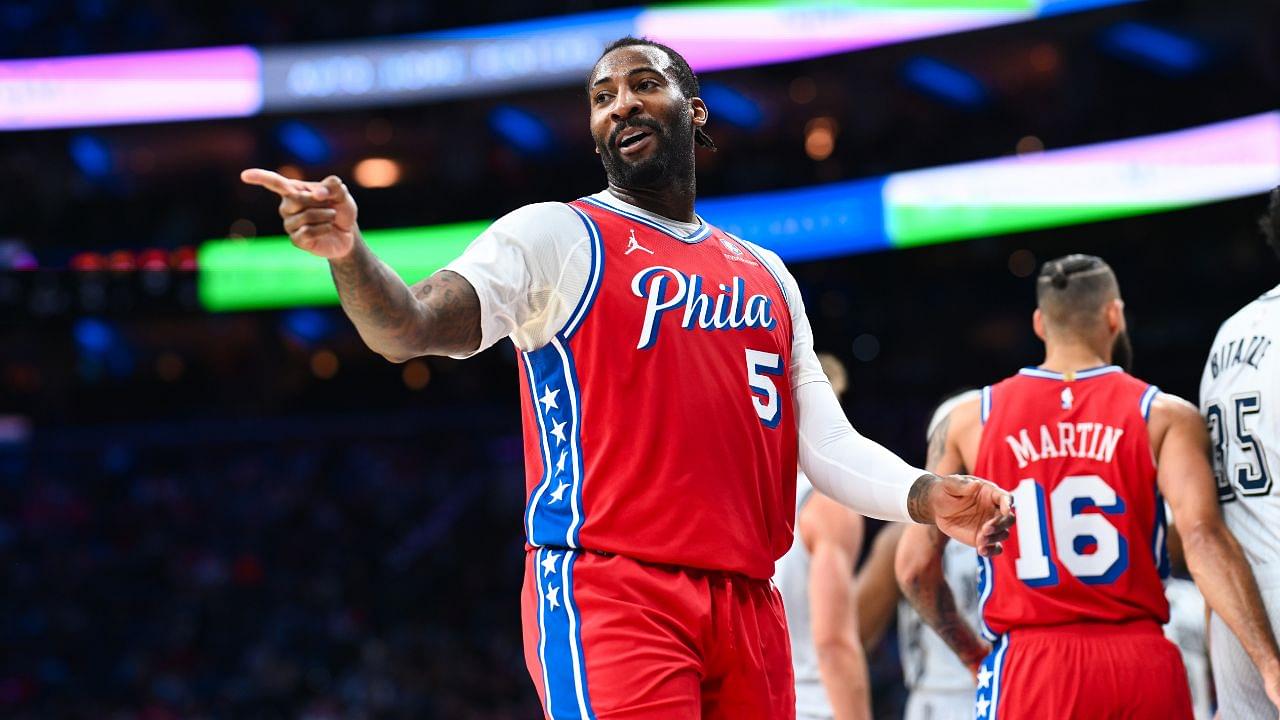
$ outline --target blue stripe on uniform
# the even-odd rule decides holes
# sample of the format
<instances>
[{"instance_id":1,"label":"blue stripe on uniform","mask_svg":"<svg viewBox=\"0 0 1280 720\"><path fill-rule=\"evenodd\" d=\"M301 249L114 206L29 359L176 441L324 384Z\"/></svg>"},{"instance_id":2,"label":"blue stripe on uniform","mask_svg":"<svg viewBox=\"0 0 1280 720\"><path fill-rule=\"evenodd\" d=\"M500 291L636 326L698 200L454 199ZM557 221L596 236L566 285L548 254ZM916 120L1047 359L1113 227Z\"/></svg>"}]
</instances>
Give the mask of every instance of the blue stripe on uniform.
<instances>
[{"instance_id":1,"label":"blue stripe on uniform","mask_svg":"<svg viewBox=\"0 0 1280 720\"><path fill-rule=\"evenodd\" d=\"M994 567L989 557L978 556L979 615L981 622L981 635L990 642L995 642L997 637L994 631L987 625L985 615L985 606L989 599L994 588Z\"/></svg>"},{"instance_id":2,"label":"blue stripe on uniform","mask_svg":"<svg viewBox=\"0 0 1280 720\"><path fill-rule=\"evenodd\" d=\"M735 236L729 236L735 240L753 256L766 270L771 275L778 287L780 294L787 306L789 313L792 302L792 299L788 297L786 286L778 273L770 264L762 254L746 242Z\"/></svg>"},{"instance_id":3,"label":"blue stripe on uniform","mask_svg":"<svg viewBox=\"0 0 1280 720\"><path fill-rule=\"evenodd\" d=\"M534 375L533 366L528 353L521 353L520 361L526 371L526 376L530 394L533 400L533 406L537 419L539 445L542 451L543 463L543 469L542 478L531 493L525 512L525 525L526 537L533 545L534 531L534 511L545 492L552 475L552 466L548 444L547 430L538 400L538 384Z\"/></svg>"},{"instance_id":4,"label":"blue stripe on uniform","mask_svg":"<svg viewBox=\"0 0 1280 720\"><path fill-rule=\"evenodd\" d=\"M578 495L580 482L579 415L577 409L577 389L570 386L573 381L572 371L559 340L555 339L539 350L523 354L529 369L530 393L534 411L538 416L540 444L544 449L544 480L530 496L526 510L528 539L532 546L576 546L576 529L581 520ZM574 493L566 497L571 489Z\"/></svg>"},{"instance_id":5,"label":"blue stripe on uniform","mask_svg":"<svg viewBox=\"0 0 1280 720\"><path fill-rule=\"evenodd\" d=\"M998 716L999 706L1001 695L1005 658L1009 645L1009 634L1007 633L1000 637L993 650L992 656L993 660L993 674L991 692L991 704L986 717L995 720Z\"/></svg>"},{"instance_id":6,"label":"blue stripe on uniform","mask_svg":"<svg viewBox=\"0 0 1280 720\"><path fill-rule=\"evenodd\" d=\"M573 572L579 553L562 548L542 547L535 552L535 571L538 583L539 658L543 672L545 709L552 720L595 720L588 689L579 613L573 590Z\"/></svg>"},{"instance_id":7,"label":"blue stripe on uniform","mask_svg":"<svg viewBox=\"0 0 1280 720\"><path fill-rule=\"evenodd\" d=\"M567 373L567 384L570 419L568 442L568 458L571 484L570 499L571 521L565 532L565 543L570 547L579 547L579 534L584 517L582 495L584 483L584 463L580 429L582 425L581 394L575 363L572 352L560 338L554 338L550 345L555 348Z\"/></svg>"},{"instance_id":8,"label":"blue stripe on uniform","mask_svg":"<svg viewBox=\"0 0 1280 720\"><path fill-rule=\"evenodd\" d=\"M1159 576L1163 580L1169 577L1171 569L1166 540L1167 526L1167 521L1164 501L1157 484L1155 491L1155 499L1156 507L1154 525L1152 537L1152 546L1153 558L1156 564Z\"/></svg>"},{"instance_id":9,"label":"blue stripe on uniform","mask_svg":"<svg viewBox=\"0 0 1280 720\"><path fill-rule=\"evenodd\" d=\"M1144 420L1149 419L1149 414L1153 401L1160 391L1158 387L1154 385L1149 385L1141 397L1139 407Z\"/></svg>"},{"instance_id":10,"label":"blue stripe on uniform","mask_svg":"<svg viewBox=\"0 0 1280 720\"><path fill-rule=\"evenodd\" d=\"M601 286L604 269L604 256L601 232L598 226L590 216L573 206L568 205L580 217L586 228L590 241L590 253L591 259L586 286L583 293L565 325L559 334L566 341L575 333L590 310Z\"/></svg>"}]
</instances>

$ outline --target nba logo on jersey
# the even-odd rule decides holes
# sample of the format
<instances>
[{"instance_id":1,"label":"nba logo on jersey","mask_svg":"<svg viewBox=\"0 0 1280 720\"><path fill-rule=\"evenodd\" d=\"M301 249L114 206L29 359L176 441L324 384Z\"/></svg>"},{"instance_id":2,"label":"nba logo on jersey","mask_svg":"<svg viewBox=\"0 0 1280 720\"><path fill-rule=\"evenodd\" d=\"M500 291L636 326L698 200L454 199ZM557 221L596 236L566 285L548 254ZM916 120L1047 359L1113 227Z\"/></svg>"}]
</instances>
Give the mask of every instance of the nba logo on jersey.
<instances>
[{"instance_id":1,"label":"nba logo on jersey","mask_svg":"<svg viewBox=\"0 0 1280 720\"><path fill-rule=\"evenodd\" d=\"M1070 387L1062 389L1061 398L1061 406L1063 410L1071 410L1074 398Z\"/></svg>"},{"instance_id":2,"label":"nba logo on jersey","mask_svg":"<svg viewBox=\"0 0 1280 720\"><path fill-rule=\"evenodd\" d=\"M722 238L721 241L724 247L735 255L741 256L744 252L740 249L732 242L726 238Z\"/></svg>"}]
</instances>

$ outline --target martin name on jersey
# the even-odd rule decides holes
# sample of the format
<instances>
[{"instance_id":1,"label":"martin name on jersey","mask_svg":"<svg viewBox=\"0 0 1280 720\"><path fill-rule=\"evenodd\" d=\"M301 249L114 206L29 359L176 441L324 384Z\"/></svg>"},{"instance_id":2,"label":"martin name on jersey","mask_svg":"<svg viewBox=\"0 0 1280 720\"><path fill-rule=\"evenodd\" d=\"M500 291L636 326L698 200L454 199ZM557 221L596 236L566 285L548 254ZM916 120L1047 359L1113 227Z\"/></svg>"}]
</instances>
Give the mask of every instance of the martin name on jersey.
<instances>
[{"instance_id":1,"label":"martin name on jersey","mask_svg":"<svg viewBox=\"0 0 1280 720\"><path fill-rule=\"evenodd\" d=\"M1113 461L1117 446L1124 433L1122 428L1095 422L1059 422L1055 426L1039 425L1038 430L1023 427L1014 434L1006 435L1005 439L1019 468L1022 469L1045 458L1085 458L1109 463Z\"/></svg>"}]
</instances>

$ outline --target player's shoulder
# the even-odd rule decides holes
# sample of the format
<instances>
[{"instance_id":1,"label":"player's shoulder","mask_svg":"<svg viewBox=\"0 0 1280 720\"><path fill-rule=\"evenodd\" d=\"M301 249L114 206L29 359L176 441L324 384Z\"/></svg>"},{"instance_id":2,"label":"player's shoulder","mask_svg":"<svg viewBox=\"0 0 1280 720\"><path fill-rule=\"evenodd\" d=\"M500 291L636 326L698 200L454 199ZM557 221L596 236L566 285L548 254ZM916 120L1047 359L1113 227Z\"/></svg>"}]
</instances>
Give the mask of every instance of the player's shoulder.
<instances>
[{"instance_id":1,"label":"player's shoulder","mask_svg":"<svg viewBox=\"0 0 1280 720\"><path fill-rule=\"evenodd\" d=\"M585 247L589 238L589 231L581 216L569 204L558 202L538 202L516 208L496 220L487 228L482 236L523 249L527 257L535 258L563 258L580 245Z\"/></svg>"},{"instance_id":2,"label":"player's shoulder","mask_svg":"<svg viewBox=\"0 0 1280 720\"><path fill-rule=\"evenodd\" d=\"M504 215L496 221L495 225L499 223L517 225L537 226L547 224L567 223L577 227L583 226L582 219L569 203L548 201L527 204L514 209Z\"/></svg>"},{"instance_id":3,"label":"player's shoulder","mask_svg":"<svg viewBox=\"0 0 1280 720\"><path fill-rule=\"evenodd\" d=\"M1204 422L1197 406L1182 397L1173 394L1161 392L1155 392L1150 402L1150 408L1147 416L1149 425L1155 427L1172 425L1182 423L1200 425Z\"/></svg>"},{"instance_id":4,"label":"player's shoulder","mask_svg":"<svg viewBox=\"0 0 1280 720\"><path fill-rule=\"evenodd\" d=\"M1259 314L1271 314L1274 308L1280 308L1280 284L1242 306L1223 321L1219 327L1215 342L1225 334L1232 332L1234 327L1243 323L1252 323Z\"/></svg>"}]
</instances>

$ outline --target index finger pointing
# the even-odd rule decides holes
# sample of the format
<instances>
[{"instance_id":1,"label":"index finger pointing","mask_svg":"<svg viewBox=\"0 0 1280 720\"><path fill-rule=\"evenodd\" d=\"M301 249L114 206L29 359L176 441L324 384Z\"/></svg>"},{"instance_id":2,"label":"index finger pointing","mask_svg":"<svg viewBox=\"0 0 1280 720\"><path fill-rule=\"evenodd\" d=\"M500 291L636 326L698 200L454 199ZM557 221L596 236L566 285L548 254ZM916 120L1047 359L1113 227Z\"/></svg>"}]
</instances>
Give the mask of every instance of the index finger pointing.
<instances>
[{"instance_id":1,"label":"index finger pointing","mask_svg":"<svg viewBox=\"0 0 1280 720\"><path fill-rule=\"evenodd\" d=\"M291 194L295 191L291 181L278 173L272 171L256 168L243 170L240 176L242 181L248 184L261 186L281 195Z\"/></svg>"}]
</instances>

